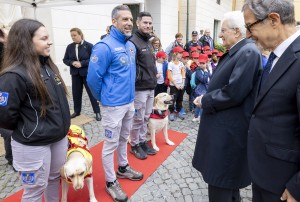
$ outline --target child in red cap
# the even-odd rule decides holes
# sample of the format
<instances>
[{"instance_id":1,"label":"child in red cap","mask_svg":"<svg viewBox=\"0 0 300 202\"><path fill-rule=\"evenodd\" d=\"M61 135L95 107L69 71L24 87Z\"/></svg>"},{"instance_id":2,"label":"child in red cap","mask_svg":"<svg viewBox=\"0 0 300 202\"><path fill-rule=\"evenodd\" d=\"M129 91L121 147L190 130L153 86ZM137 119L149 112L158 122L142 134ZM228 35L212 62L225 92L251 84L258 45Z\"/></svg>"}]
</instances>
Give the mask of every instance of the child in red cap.
<instances>
[{"instance_id":1,"label":"child in red cap","mask_svg":"<svg viewBox=\"0 0 300 202\"><path fill-rule=\"evenodd\" d=\"M196 87L194 90L194 92L193 97L195 98L206 93L206 92L208 85L210 74L207 69L208 60L208 56L205 54L200 54L199 57L198 62L199 66L196 68L194 73L195 75L195 79ZM200 107L196 107L195 110L194 114L194 118L191 120L194 122L200 122L200 117L202 113L202 109Z\"/></svg>"},{"instance_id":2,"label":"child in red cap","mask_svg":"<svg viewBox=\"0 0 300 202\"><path fill-rule=\"evenodd\" d=\"M174 105L170 105L169 108L170 113L169 115L169 119L170 121L174 121L176 117L177 117L183 120L185 118L183 114L179 113L182 107L183 95L184 91L185 77L185 69L183 63L180 61L182 57L182 55L184 51L180 46L178 46L173 49L173 53L172 60L169 62L168 67L168 78L170 81L170 93L171 95L175 95ZM175 115L175 111L176 109L176 113Z\"/></svg>"},{"instance_id":3,"label":"child in red cap","mask_svg":"<svg viewBox=\"0 0 300 202\"><path fill-rule=\"evenodd\" d=\"M163 92L167 92L167 87L169 87L165 85L166 76L168 67L168 63L166 60L167 56L165 52L163 51L158 51L156 54L156 60L157 76L156 74L157 81L157 85L155 89L154 96L158 95L158 94Z\"/></svg>"}]
</instances>

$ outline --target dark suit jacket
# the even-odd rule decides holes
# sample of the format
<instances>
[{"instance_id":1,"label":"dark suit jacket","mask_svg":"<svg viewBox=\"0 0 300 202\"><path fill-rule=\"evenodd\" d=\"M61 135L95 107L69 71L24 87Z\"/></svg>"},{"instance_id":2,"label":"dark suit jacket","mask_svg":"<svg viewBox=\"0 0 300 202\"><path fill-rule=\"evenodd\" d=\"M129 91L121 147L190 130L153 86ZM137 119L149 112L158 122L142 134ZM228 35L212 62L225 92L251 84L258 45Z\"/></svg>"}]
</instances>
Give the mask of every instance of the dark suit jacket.
<instances>
[{"instance_id":1,"label":"dark suit jacket","mask_svg":"<svg viewBox=\"0 0 300 202\"><path fill-rule=\"evenodd\" d=\"M214 42L212 38L210 37L209 37L211 41L212 45L212 47L210 46L210 44L206 36L204 35L198 40L202 45L202 47L207 46L208 46L212 48L211 49L215 48L214 47Z\"/></svg>"},{"instance_id":2,"label":"dark suit jacket","mask_svg":"<svg viewBox=\"0 0 300 202\"><path fill-rule=\"evenodd\" d=\"M254 103L255 92L254 89L259 75L258 74L261 67L261 63L260 54L252 40L244 39L230 49L229 52L223 55L220 60L216 70L208 86L207 92L202 99L202 106L203 110L193 159L192 163L194 167L202 173L203 178L208 184L222 188L237 189L245 187L250 184L250 176L248 170L246 145L249 122Z\"/></svg>"},{"instance_id":3,"label":"dark suit jacket","mask_svg":"<svg viewBox=\"0 0 300 202\"><path fill-rule=\"evenodd\" d=\"M300 201L300 114L300 37L298 37L286 50L276 63L257 96L250 124L248 142L248 153L250 173L254 183L271 192L281 195L286 187L296 199Z\"/></svg>"},{"instance_id":4,"label":"dark suit jacket","mask_svg":"<svg viewBox=\"0 0 300 202\"><path fill-rule=\"evenodd\" d=\"M67 66L70 66L70 74L73 75L87 76L88 65L90 60L91 51L93 46L91 43L84 41L78 48L78 57L80 62L82 66L81 68L77 68L71 65L75 61L77 61L75 49L76 44L74 43L69 44L67 47L63 61Z\"/></svg>"}]
</instances>

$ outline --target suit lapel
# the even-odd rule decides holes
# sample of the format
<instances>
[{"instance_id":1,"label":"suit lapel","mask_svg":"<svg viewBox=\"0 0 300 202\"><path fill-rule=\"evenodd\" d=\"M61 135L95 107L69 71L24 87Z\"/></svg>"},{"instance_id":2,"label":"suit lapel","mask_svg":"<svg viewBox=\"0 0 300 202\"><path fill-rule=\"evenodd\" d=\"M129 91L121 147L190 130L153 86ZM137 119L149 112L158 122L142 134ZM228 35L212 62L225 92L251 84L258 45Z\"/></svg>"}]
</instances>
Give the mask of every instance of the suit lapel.
<instances>
[{"instance_id":1,"label":"suit lapel","mask_svg":"<svg viewBox=\"0 0 300 202\"><path fill-rule=\"evenodd\" d=\"M294 43L292 43L281 56L271 71L268 77L264 82L263 86L260 87L260 91L261 92L257 93L257 97L254 108L255 109L256 107L260 102L266 94L271 88L280 78L292 65L295 60L297 59L292 48L293 44ZM261 84L261 78L260 76L259 83L259 87Z\"/></svg>"}]
</instances>

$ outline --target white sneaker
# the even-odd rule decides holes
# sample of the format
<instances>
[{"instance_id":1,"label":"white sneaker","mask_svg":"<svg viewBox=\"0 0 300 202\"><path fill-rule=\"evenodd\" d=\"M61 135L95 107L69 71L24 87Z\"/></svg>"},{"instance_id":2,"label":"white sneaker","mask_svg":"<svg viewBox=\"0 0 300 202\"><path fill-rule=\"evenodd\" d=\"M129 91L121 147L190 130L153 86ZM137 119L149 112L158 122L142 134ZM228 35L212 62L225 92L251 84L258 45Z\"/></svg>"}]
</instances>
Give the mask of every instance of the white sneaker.
<instances>
[{"instance_id":1,"label":"white sneaker","mask_svg":"<svg viewBox=\"0 0 300 202\"><path fill-rule=\"evenodd\" d=\"M198 122L199 121L199 117L195 117L191 120L194 122Z\"/></svg>"}]
</instances>

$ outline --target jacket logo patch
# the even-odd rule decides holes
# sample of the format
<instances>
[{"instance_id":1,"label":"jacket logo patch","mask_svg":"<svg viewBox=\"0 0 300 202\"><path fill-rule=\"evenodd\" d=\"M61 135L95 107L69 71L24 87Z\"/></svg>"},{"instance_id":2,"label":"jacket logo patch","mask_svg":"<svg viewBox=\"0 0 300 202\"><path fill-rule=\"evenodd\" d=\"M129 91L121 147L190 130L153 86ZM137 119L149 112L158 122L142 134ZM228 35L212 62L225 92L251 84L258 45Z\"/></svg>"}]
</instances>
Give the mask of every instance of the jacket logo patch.
<instances>
[{"instance_id":1,"label":"jacket logo patch","mask_svg":"<svg viewBox=\"0 0 300 202\"><path fill-rule=\"evenodd\" d=\"M95 55L94 54L91 58L91 60L94 64L95 63L98 61L98 57Z\"/></svg>"},{"instance_id":2,"label":"jacket logo patch","mask_svg":"<svg viewBox=\"0 0 300 202\"><path fill-rule=\"evenodd\" d=\"M1 92L0 90L0 106L6 106L7 105L9 93L7 92Z\"/></svg>"},{"instance_id":3,"label":"jacket logo patch","mask_svg":"<svg viewBox=\"0 0 300 202\"><path fill-rule=\"evenodd\" d=\"M143 52L147 51L147 48L145 48L140 50Z\"/></svg>"},{"instance_id":4,"label":"jacket logo patch","mask_svg":"<svg viewBox=\"0 0 300 202\"><path fill-rule=\"evenodd\" d=\"M21 179L23 184L34 184L35 182L35 173L27 173L23 172L22 174L21 172Z\"/></svg>"},{"instance_id":5,"label":"jacket logo patch","mask_svg":"<svg viewBox=\"0 0 300 202\"><path fill-rule=\"evenodd\" d=\"M127 64L127 58L123 57L121 57L120 60L121 63L125 65Z\"/></svg>"},{"instance_id":6,"label":"jacket logo patch","mask_svg":"<svg viewBox=\"0 0 300 202\"><path fill-rule=\"evenodd\" d=\"M106 137L110 139L112 138L112 131L107 129L105 129L105 135L104 133L105 137Z\"/></svg>"},{"instance_id":7,"label":"jacket logo patch","mask_svg":"<svg viewBox=\"0 0 300 202\"><path fill-rule=\"evenodd\" d=\"M56 74L54 79L57 85L61 85L61 81L59 77L58 77Z\"/></svg>"},{"instance_id":8,"label":"jacket logo patch","mask_svg":"<svg viewBox=\"0 0 300 202\"><path fill-rule=\"evenodd\" d=\"M133 56L134 54L134 52L132 48L130 48L130 51Z\"/></svg>"}]
</instances>

